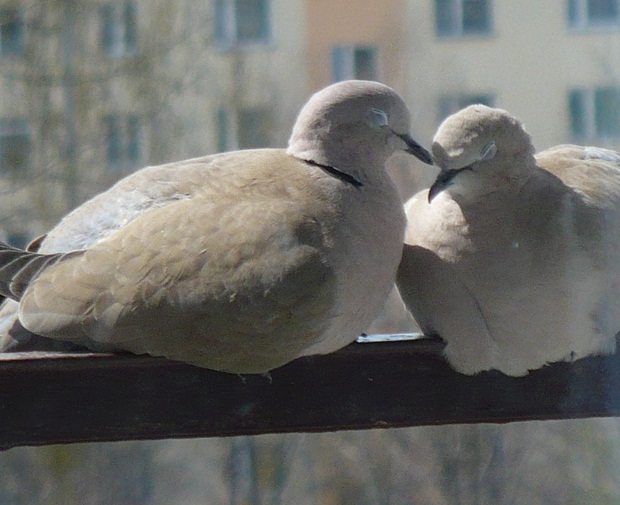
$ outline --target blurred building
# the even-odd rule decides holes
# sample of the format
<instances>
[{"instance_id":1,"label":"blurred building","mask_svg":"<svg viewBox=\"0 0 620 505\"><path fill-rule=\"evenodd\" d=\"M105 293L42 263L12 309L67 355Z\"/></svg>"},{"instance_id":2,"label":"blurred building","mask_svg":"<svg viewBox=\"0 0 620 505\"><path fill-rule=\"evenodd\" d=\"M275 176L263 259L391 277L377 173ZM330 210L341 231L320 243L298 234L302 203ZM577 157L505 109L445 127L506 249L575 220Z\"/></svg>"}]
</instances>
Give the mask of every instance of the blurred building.
<instances>
[{"instance_id":1,"label":"blurred building","mask_svg":"<svg viewBox=\"0 0 620 505\"><path fill-rule=\"evenodd\" d=\"M419 118L417 95L408 82L410 67L417 67L417 54L412 54L408 42L411 34L419 29L420 17L407 12L407 7L429 2L418 0L387 0L379 2L372 0L331 1L327 0L307 0L307 61L309 72L309 81L314 91L334 82L349 79L377 80L392 86L405 98L412 111L412 132L414 137L428 148L431 137L424 128L418 126L425 121ZM415 190L429 185L436 175L436 171L406 155L397 155L389 162L389 171L401 191L401 195L406 198Z\"/></svg>"},{"instance_id":2,"label":"blurred building","mask_svg":"<svg viewBox=\"0 0 620 505\"><path fill-rule=\"evenodd\" d=\"M327 0L306 0L308 25L307 36L309 81L313 90L319 89L333 82L352 78L383 81L397 87L404 85L405 71L403 60L406 24L403 19L405 0L387 0L379 2L370 0L332 1Z\"/></svg>"},{"instance_id":3,"label":"blurred building","mask_svg":"<svg viewBox=\"0 0 620 505\"><path fill-rule=\"evenodd\" d=\"M313 89L346 78L368 78L380 80L395 87L406 99L412 111L413 120L412 131L421 142L428 145L439 123L448 115L471 103L482 103L507 109L524 121L539 150L565 142L587 143L620 149L620 30L620 2L616 0L528 0L517 2L497 0L408 0L332 2L324 0L308 0L308 62ZM392 169L405 197L430 183L436 173L415 163L409 168L402 166Z\"/></svg>"},{"instance_id":4,"label":"blurred building","mask_svg":"<svg viewBox=\"0 0 620 505\"><path fill-rule=\"evenodd\" d=\"M523 120L538 149L566 142L585 143L620 148L620 6L618 0L526 0L515 2L496 0L412 0L405 2L406 12L402 17L415 28L407 31L406 54L407 81L423 135L429 138L445 116L472 102L480 102L504 108Z\"/></svg>"},{"instance_id":5,"label":"blurred building","mask_svg":"<svg viewBox=\"0 0 620 505\"><path fill-rule=\"evenodd\" d=\"M344 78L378 79L398 89L412 109L414 136L427 147L441 119L473 101L505 107L523 120L540 149L565 141L620 147L620 0L0 0L0 235L18 244L47 229L72 207L138 167L217 151L259 145L284 145L297 111L310 92ZM242 485L258 492L256 502L312 504L447 503L514 504L619 503L620 425L612 418L568 421L425 427L410 429L253 437L246 442L252 459ZM84 503L84 496L93 503L214 504L233 503L240 479L231 475L239 441L231 438L20 447L0 453L0 503ZM431 180L435 171L401 156L390 167L405 197ZM373 329L398 332L410 325L395 296Z\"/></svg>"},{"instance_id":6,"label":"blurred building","mask_svg":"<svg viewBox=\"0 0 620 505\"><path fill-rule=\"evenodd\" d=\"M216 0L201 2L193 0L0 0L0 234L18 246L51 226L67 211L138 167L238 148L285 145L299 107L307 95L305 71L305 12L302 0Z\"/></svg>"},{"instance_id":7,"label":"blurred building","mask_svg":"<svg viewBox=\"0 0 620 505\"><path fill-rule=\"evenodd\" d=\"M539 149L563 142L577 142L620 148L620 2L616 0L552 0L511 2L499 0L305 0L0 0L0 231L16 245L49 228L70 209L138 167L236 148L285 145L297 111L311 92L336 81L350 78L377 79L394 87L404 96L412 111L412 133L427 147L441 119L469 103L480 102L506 108L524 121ZM389 166L404 198L433 181L436 171L404 156L395 157Z\"/></svg>"},{"instance_id":8,"label":"blurred building","mask_svg":"<svg viewBox=\"0 0 620 505\"><path fill-rule=\"evenodd\" d=\"M412 112L412 133L427 148L439 124L446 116L473 102L505 108L524 121L539 150L568 141L620 148L620 2L616 0L527 0L516 2L501 0L359 0L332 2L325 0L308 0L308 60L310 80L313 90L345 78L378 79L396 88L405 98ZM389 167L404 199L432 183L437 171L407 157L392 159ZM408 323L396 297L393 293L384 313L371 331L399 330Z\"/></svg>"}]
</instances>

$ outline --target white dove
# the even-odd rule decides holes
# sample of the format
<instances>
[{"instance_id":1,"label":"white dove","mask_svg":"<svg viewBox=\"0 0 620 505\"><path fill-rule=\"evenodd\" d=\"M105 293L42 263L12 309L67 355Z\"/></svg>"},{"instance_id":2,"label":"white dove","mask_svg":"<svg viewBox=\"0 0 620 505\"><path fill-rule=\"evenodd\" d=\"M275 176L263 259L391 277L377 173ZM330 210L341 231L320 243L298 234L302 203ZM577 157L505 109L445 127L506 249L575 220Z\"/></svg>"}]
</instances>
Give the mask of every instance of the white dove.
<instances>
[{"instance_id":1,"label":"white dove","mask_svg":"<svg viewBox=\"0 0 620 505\"><path fill-rule=\"evenodd\" d=\"M160 356L212 369L235 373L264 373L303 355L329 353L353 341L373 321L392 287L402 250L405 220L399 195L385 169L386 160L397 150L406 150L428 164L431 156L408 135L410 116L404 101L390 87L371 81L349 81L335 84L313 95L298 115L287 149L261 149L227 153L141 169L71 212L34 249L26 252L3 246L0 255L0 293L10 298L1 310L4 350L17 350L26 346L32 334L75 343L97 350L123 350Z\"/></svg>"},{"instance_id":2,"label":"white dove","mask_svg":"<svg viewBox=\"0 0 620 505\"><path fill-rule=\"evenodd\" d=\"M494 368L508 375L519 376L553 362L615 352L615 336L620 330L620 154L606 149L568 145L557 146L536 155L532 142L521 123L505 111L475 104L447 118L437 130L432 147L435 162L442 171L431 188L415 195L405 206L408 221L403 258L396 283L408 308L425 333L438 335L446 341L445 356L455 369L468 375Z\"/></svg>"}]
</instances>

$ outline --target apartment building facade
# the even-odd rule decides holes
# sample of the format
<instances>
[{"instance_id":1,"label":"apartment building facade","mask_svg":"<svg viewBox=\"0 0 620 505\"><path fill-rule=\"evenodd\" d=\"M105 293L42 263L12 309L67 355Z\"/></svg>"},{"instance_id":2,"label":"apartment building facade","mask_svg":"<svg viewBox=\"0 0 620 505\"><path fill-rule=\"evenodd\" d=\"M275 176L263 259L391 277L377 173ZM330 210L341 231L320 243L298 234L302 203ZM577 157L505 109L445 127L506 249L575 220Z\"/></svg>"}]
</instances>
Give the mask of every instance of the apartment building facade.
<instances>
[{"instance_id":1,"label":"apartment building facade","mask_svg":"<svg viewBox=\"0 0 620 505\"><path fill-rule=\"evenodd\" d=\"M407 80L425 135L430 135L445 116L472 102L481 102L507 109L524 121L539 150L564 142L588 143L620 149L620 10L619 0L526 0L518 2L503 0L444 0L422 1L408 1L405 19L417 19L416 29L408 31L407 52Z\"/></svg>"},{"instance_id":2,"label":"apartment building facade","mask_svg":"<svg viewBox=\"0 0 620 505\"><path fill-rule=\"evenodd\" d=\"M406 98L412 112L414 134L428 145L439 123L448 115L471 103L482 103L507 109L524 121L539 149L566 142L585 143L620 149L620 48L620 2L616 0L527 0L516 2L505 0L409 0L333 2L309 0L308 5L308 60L312 85L314 89L343 78L376 78L393 86ZM431 182L435 172L413 164L413 176L407 176L407 166L393 170L405 197Z\"/></svg>"},{"instance_id":3,"label":"apartment building facade","mask_svg":"<svg viewBox=\"0 0 620 505\"><path fill-rule=\"evenodd\" d=\"M22 2L7 0L0 1L0 235L18 246L48 229L67 211L139 167L238 148L285 145L300 104L306 97L304 4L299 0L216 0L201 2L187 0L54 0Z\"/></svg>"},{"instance_id":4,"label":"apartment building facade","mask_svg":"<svg viewBox=\"0 0 620 505\"><path fill-rule=\"evenodd\" d=\"M352 78L377 79L395 87L406 99L412 112L412 132L427 147L442 118L471 102L480 102L508 109L524 121L539 149L567 141L620 148L620 0L386 0L329 1L325 0L46 0L0 0L0 233L17 245L46 230L71 208L141 166L237 148L284 145L298 109L311 92L338 80ZM436 171L400 155L391 162L390 169L405 198L431 182Z\"/></svg>"}]
</instances>

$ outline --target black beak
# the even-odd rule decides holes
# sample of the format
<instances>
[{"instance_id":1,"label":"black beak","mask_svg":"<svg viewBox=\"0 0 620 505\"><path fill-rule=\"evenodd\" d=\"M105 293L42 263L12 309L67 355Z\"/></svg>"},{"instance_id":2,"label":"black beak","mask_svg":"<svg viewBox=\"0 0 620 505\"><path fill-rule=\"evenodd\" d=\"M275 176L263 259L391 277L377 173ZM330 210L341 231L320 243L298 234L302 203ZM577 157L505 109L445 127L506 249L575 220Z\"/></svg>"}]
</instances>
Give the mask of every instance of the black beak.
<instances>
[{"instance_id":1,"label":"black beak","mask_svg":"<svg viewBox=\"0 0 620 505\"><path fill-rule=\"evenodd\" d=\"M430 188L428 192L428 202L430 203L436 196L450 185L455 177L461 172L465 170L470 170L472 166L468 166L458 169L446 170L442 170L437 177L435 181Z\"/></svg>"},{"instance_id":2,"label":"black beak","mask_svg":"<svg viewBox=\"0 0 620 505\"><path fill-rule=\"evenodd\" d=\"M393 132L407 144L407 149L404 151L413 155L421 161L429 165L433 165L431 154L414 140L409 134L400 134Z\"/></svg>"}]
</instances>

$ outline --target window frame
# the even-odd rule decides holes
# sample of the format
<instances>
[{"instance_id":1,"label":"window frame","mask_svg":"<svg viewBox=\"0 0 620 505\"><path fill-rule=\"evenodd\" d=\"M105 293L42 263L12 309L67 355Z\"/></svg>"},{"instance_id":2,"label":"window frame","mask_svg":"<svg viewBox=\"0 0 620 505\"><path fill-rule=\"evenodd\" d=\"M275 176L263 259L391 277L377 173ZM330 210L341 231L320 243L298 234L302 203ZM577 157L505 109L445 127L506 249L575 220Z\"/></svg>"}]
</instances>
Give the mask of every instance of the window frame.
<instances>
[{"instance_id":1,"label":"window frame","mask_svg":"<svg viewBox=\"0 0 620 505\"><path fill-rule=\"evenodd\" d=\"M107 57L112 59L128 57L134 55L138 49L138 8L135 0L125 0L124 2L116 3L109 2L101 5L100 10L100 48Z\"/></svg>"},{"instance_id":2,"label":"window frame","mask_svg":"<svg viewBox=\"0 0 620 505\"><path fill-rule=\"evenodd\" d=\"M568 132L571 139L576 142L597 142L616 141L620 140L620 116L615 126L615 131L610 133L602 131L603 127L602 119L599 115L599 110L607 108L605 107L597 107L597 99L600 98L600 94L607 92L614 92L616 96L616 100L620 105L620 86L605 85L586 88L572 88L568 90L567 97ZM574 116L574 102L576 99L581 102L580 118ZM583 124L583 128L575 128L577 122Z\"/></svg>"},{"instance_id":3,"label":"window frame","mask_svg":"<svg viewBox=\"0 0 620 505\"><path fill-rule=\"evenodd\" d=\"M264 25L262 30L265 34L256 38L246 38L240 37L239 30L239 11L238 2L244 0L214 0L213 4L214 34L215 48L225 49L246 48L258 47L262 48L271 46L273 43L274 33L273 12L271 0L255 0L263 2L264 13Z\"/></svg>"},{"instance_id":4,"label":"window frame","mask_svg":"<svg viewBox=\"0 0 620 505\"><path fill-rule=\"evenodd\" d=\"M5 175L20 176L28 174L32 161L32 152L33 148L32 141L32 134L27 120L22 118L4 118L0 120L0 174ZM21 139L25 138L26 152L20 154L20 158L24 161L18 166L5 166L5 156L3 152L4 143L12 139L10 142L13 147L16 143L15 140L18 136Z\"/></svg>"},{"instance_id":5,"label":"window frame","mask_svg":"<svg viewBox=\"0 0 620 505\"><path fill-rule=\"evenodd\" d=\"M215 135L215 144L218 152L224 152L242 149L250 149L263 148L271 146L273 142L273 135L271 131L275 117L272 105L266 104L265 105L249 106L245 106L237 108L231 108L221 107L216 110L215 117L216 130ZM264 138L259 137L264 134L263 127L252 127L248 131L260 131L257 142L245 142L243 125L248 123L249 117L243 115L250 115L254 113L264 114L262 121L267 122L267 132Z\"/></svg>"},{"instance_id":6,"label":"window frame","mask_svg":"<svg viewBox=\"0 0 620 505\"><path fill-rule=\"evenodd\" d=\"M494 35L495 29L492 0L481 0L486 2L488 22L488 27L485 31L467 30L465 27L465 9L464 5L467 0L435 0L434 5L435 27L435 34L438 39L465 38L481 38L490 37ZM450 28L440 27L440 2L446 2L450 17Z\"/></svg>"},{"instance_id":7,"label":"window frame","mask_svg":"<svg viewBox=\"0 0 620 505\"><path fill-rule=\"evenodd\" d=\"M331 48L331 82L337 82L350 79L380 80L380 68L379 47L371 44L346 44L342 45L336 45ZM358 56L362 51L367 52L372 55L374 69L371 75L362 75L358 70L356 61Z\"/></svg>"},{"instance_id":8,"label":"window frame","mask_svg":"<svg viewBox=\"0 0 620 505\"><path fill-rule=\"evenodd\" d=\"M491 107L496 107L497 97L496 92L488 91L481 91L479 92L457 93L445 93L440 95L437 100L437 118L439 123L450 115L470 105L479 103ZM483 98L483 100L478 99Z\"/></svg>"},{"instance_id":9,"label":"window frame","mask_svg":"<svg viewBox=\"0 0 620 505\"><path fill-rule=\"evenodd\" d=\"M143 161L142 118L136 114L125 114L111 113L104 116L103 120L105 140L105 157L108 170L112 172L120 172L140 167Z\"/></svg>"},{"instance_id":10,"label":"window frame","mask_svg":"<svg viewBox=\"0 0 620 505\"><path fill-rule=\"evenodd\" d=\"M589 31L614 30L620 29L620 0L608 0L614 2L616 7L616 15L615 19L607 21L595 20L591 19L591 13L588 12L588 0L567 0L566 7L566 21L569 30L577 32Z\"/></svg>"},{"instance_id":11,"label":"window frame","mask_svg":"<svg viewBox=\"0 0 620 505\"><path fill-rule=\"evenodd\" d=\"M262 105L247 106L235 110L236 129L236 142L239 149L258 149L271 146L273 142L273 136L272 127L274 120L274 115L273 108L267 104ZM250 128L242 125L252 124Z\"/></svg>"},{"instance_id":12,"label":"window frame","mask_svg":"<svg viewBox=\"0 0 620 505\"><path fill-rule=\"evenodd\" d=\"M24 54L26 47L26 27L23 10L19 8L3 7L0 10L0 56L4 58L18 57ZM6 26L16 26L17 30L16 31L17 35L13 37L16 40L8 51L5 42ZM11 22L7 23L3 22L5 18L12 18Z\"/></svg>"},{"instance_id":13,"label":"window frame","mask_svg":"<svg viewBox=\"0 0 620 505\"><path fill-rule=\"evenodd\" d=\"M234 122L233 114L231 114L229 110L224 107L219 107L216 112L216 144L217 152L225 152L238 149L236 133L236 128Z\"/></svg>"}]
</instances>

